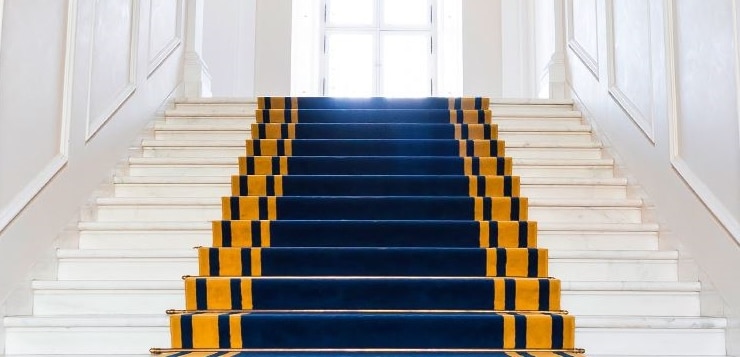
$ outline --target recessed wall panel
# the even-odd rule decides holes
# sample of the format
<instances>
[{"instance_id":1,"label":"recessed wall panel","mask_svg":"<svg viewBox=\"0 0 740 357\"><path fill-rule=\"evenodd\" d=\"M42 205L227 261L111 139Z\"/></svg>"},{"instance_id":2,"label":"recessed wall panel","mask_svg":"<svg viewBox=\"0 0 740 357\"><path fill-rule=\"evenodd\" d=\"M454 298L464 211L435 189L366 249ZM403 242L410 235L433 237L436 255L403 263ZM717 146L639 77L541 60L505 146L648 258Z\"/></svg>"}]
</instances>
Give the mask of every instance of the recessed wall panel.
<instances>
[{"instance_id":1,"label":"recessed wall panel","mask_svg":"<svg viewBox=\"0 0 740 357\"><path fill-rule=\"evenodd\" d=\"M610 82L610 89L630 115L648 135L652 137L652 83L650 29L650 1L613 0L611 9L613 42L609 44L612 58L612 74Z\"/></svg>"},{"instance_id":2,"label":"recessed wall panel","mask_svg":"<svg viewBox=\"0 0 740 357\"><path fill-rule=\"evenodd\" d=\"M736 219L740 222L740 139L738 135L738 85L736 81L737 69L737 44L732 31L726 30L733 28L733 2L729 0L704 1L700 0L681 0L674 3L674 33L677 109L674 125L676 134L673 150L680 172L710 207L716 206L714 199Z\"/></svg>"},{"instance_id":3,"label":"recessed wall panel","mask_svg":"<svg viewBox=\"0 0 740 357\"><path fill-rule=\"evenodd\" d=\"M596 0L571 0L568 2L569 42L570 46L589 69L598 77L598 36L597 5Z\"/></svg>"},{"instance_id":4,"label":"recessed wall panel","mask_svg":"<svg viewBox=\"0 0 740 357\"><path fill-rule=\"evenodd\" d=\"M59 162L61 142L65 47L67 3L53 0L5 0L0 57L0 81L3 85L0 91L0 139L0 217L9 205L22 206L27 203L14 200L29 184L41 175L52 175L49 166L55 162Z\"/></svg>"},{"instance_id":5,"label":"recessed wall panel","mask_svg":"<svg viewBox=\"0 0 740 357\"><path fill-rule=\"evenodd\" d=\"M88 137L98 130L133 89L134 64L132 63L134 59L132 43L135 38L134 29L134 0L97 0L95 4L91 56L89 108L88 113Z\"/></svg>"}]
</instances>

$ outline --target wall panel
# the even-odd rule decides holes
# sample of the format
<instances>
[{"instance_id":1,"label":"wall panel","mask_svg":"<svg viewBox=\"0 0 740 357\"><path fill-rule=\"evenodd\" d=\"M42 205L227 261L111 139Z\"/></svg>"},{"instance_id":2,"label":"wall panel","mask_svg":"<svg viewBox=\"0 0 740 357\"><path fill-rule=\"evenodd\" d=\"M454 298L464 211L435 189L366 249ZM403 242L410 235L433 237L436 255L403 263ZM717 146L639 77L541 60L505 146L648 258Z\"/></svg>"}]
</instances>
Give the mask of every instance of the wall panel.
<instances>
[{"instance_id":1,"label":"wall panel","mask_svg":"<svg viewBox=\"0 0 740 357\"><path fill-rule=\"evenodd\" d=\"M149 17L148 60L148 75L151 75L159 66L182 42L182 22L183 0L155 0L150 2Z\"/></svg>"},{"instance_id":2,"label":"wall panel","mask_svg":"<svg viewBox=\"0 0 740 357\"><path fill-rule=\"evenodd\" d=\"M0 231L16 216L66 163L67 159L68 116L65 111L64 96L59 94L65 91L65 61L68 51L66 32L68 27L67 3L50 0L10 0L0 4L4 9L4 21L0 26L5 30L0 32L2 47L0 51L0 80L3 84L0 93L0 169ZM21 57L22 61L13 60ZM39 83L44 85L29 85Z\"/></svg>"},{"instance_id":3,"label":"wall panel","mask_svg":"<svg viewBox=\"0 0 740 357\"><path fill-rule=\"evenodd\" d=\"M598 51L598 36L597 5L596 0L568 0L566 12L568 27L567 35L568 37L568 45L583 63L587 66L594 76L598 78L599 74Z\"/></svg>"},{"instance_id":4,"label":"wall panel","mask_svg":"<svg viewBox=\"0 0 740 357\"><path fill-rule=\"evenodd\" d=\"M716 216L732 232L740 238L740 148L740 138L738 134L738 66L735 35L727 28L733 28L735 22L733 1L729 0L707 2L698 0L684 0L675 2L673 11L674 95L675 110L670 122L672 132L671 139L671 160L676 169Z\"/></svg>"},{"instance_id":5,"label":"wall panel","mask_svg":"<svg viewBox=\"0 0 740 357\"><path fill-rule=\"evenodd\" d=\"M137 54L135 49L138 45L138 0L97 0L95 4L92 28L92 45L90 49L90 68L87 139L91 138L111 117L134 91L136 87L136 58Z\"/></svg>"},{"instance_id":6,"label":"wall panel","mask_svg":"<svg viewBox=\"0 0 740 357\"><path fill-rule=\"evenodd\" d=\"M650 13L650 1L611 0L607 2L607 30L609 34L607 41L607 48L609 63L609 90L610 94L652 142L654 134L652 108L652 85Z\"/></svg>"}]
</instances>

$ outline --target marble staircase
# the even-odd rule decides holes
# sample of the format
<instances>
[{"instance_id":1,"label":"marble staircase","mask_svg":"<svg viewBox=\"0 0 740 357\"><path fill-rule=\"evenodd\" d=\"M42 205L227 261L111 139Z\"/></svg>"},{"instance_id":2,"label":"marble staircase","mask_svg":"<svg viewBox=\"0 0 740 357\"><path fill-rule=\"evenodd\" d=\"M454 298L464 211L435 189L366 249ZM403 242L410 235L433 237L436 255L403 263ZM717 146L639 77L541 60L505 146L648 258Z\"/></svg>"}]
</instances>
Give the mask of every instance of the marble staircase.
<instances>
[{"instance_id":1,"label":"marble staircase","mask_svg":"<svg viewBox=\"0 0 740 357\"><path fill-rule=\"evenodd\" d=\"M237 156L243 155L243 140L249 137L255 104L244 99L179 99L163 120L154 124L152 138L144 140L113 179L111 196L97 198L79 223L79 239L77 249L58 249L58 279L33 282L33 315L5 317L6 355L78 355L112 351L125 355L146 355L150 346L170 346L165 309L184 307L182 275L196 274L196 253L191 247L210 244L210 221L220 217L220 196L229 195L229 176L237 173ZM582 117L569 101L535 100L493 101L494 122L499 124L500 138L507 142L507 156L514 157L514 174L522 177L522 194L530 198L530 218L539 222L539 245L550 250L550 272L563 280L563 306L577 317L576 343L591 356L725 356L725 319L700 316L700 283L686 280L679 275L679 253L659 248L660 227L650 220L642 199L633 195L626 179L615 174L615 165Z\"/></svg>"}]
</instances>

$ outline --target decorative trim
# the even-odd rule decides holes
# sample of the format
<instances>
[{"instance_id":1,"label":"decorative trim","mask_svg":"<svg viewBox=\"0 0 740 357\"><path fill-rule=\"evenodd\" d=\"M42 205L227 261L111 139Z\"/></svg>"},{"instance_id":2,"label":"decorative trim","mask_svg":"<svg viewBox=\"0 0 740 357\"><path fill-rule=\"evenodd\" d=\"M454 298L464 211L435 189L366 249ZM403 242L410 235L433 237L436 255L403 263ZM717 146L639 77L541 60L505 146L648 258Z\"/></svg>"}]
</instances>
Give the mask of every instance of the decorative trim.
<instances>
[{"instance_id":1,"label":"decorative trim","mask_svg":"<svg viewBox=\"0 0 740 357\"><path fill-rule=\"evenodd\" d=\"M65 53L64 80L62 98L62 104L59 151L33 179L20 191L0 213L0 233L4 230L30 203L66 165L68 161L72 98L76 42L77 20L77 6L78 0L70 0L68 4ZM4 0L0 0L0 21L2 18L2 8Z\"/></svg>"},{"instance_id":2,"label":"decorative trim","mask_svg":"<svg viewBox=\"0 0 740 357\"><path fill-rule=\"evenodd\" d=\"M2 27L3 21L4 5L4 1L6 0L0 0L0 49L2 46Z\"/></svg>"},{"instance_id":3,"label":"decorative trim","mask_svg":"<svg viewBox=\"0 0 740 357\"><path fill-rule=\"evenodd\" d=\"M58 153L11 201L0 214L0 233L4 230L31 202L48 184L51 180L68 162L67 157Z\"/></svg>"},{"instance_id":4,"label":"decorative trim","mask_svg":"<svg viewBox=\"0 0 740 357\"><path fill-rule=\"evenodd\" d=\"M119 92L119 93L108 107L95 121L95 125L91 125L91 115L90 111L91 107L92 82L93 62L95 30L94 21L91 29L89 59L88 88L86 118L86 136L85 143L89 142L92 138L112 117L131 96L135 91L137 87L136 78L137 53L139 39L137 35L140 15L139 8L140 0L131 0L131 17L129 66L129 81ZM93 22L97 14L97 6L101 0L96 0L93 12Z\"/></svg>"},{"instance_id":5,"label":"decorative trim","mask_svg":"<svg viewBox=\"0 0 740 357\"><path fill-rule=\"evenodd\" d=\"M147 74L147 79L167 60L176 49L182 45L183 16L184 12L183 0L176 0L177 2L175 32L175 36L166 43L162 48L158 50L156 55L149 57L148 69ZM148 41L151 43L152 36L151 35L152 24L153 18L151 9L155 1L150 1L149 22L149 37ZM151 47L148 46L149 55L151 55Z\"/></svg>"},{"instance_id":6,"label":"decorative trim","mask_svg":"<svg viewBox=\"0 0 740 357\"><path fill-rule=\"evenodd\" d=\"M655 144L654 133L654 123L645 116L629 98L618 86L616 82L616 74L615 69L616 65L615 54L614 23L614 0L606 0L606 11L607 53L608 89L609 94L627 115L638 127L653 145ZM649 48L652 48L651 31L648 25ZM649 57L650 72L652 76L652 62ZM654 105L651 97L650 110L654 110ZM650 8L648 3L648 18L650 18ZM650 86L653 86L652 77L650 79Z\"/></svg>"},{"instance_id":7,"label":"decorative trim","mask_svg":"<svg viewBox=\"0 0 740 357\"><path fill-rule=\"evenodd\" d=\"M735 56L736 54L735 72L736 94L736 100L738 116L737 115L738 123L738 139L740 142L740 48L737 47L740 46L740 6L738 6L737 0L732 0L733 16L733 24L735 47L736 51Z\"/></svg>"},{"instance_id":8,"label":"decorative trim","mask_svg":"<svg viewBox=\"0 0 740 357\"><path fill-rule=\"evenodd\" d=\"M675 19L674 0L668 0L666 4L664 14L667 26L666 33L666 54L667 76L670 103L668 117L670 162L674 169L687 184L724 228L735 238L736 242L740 243L740 222L734 218L727 208L712 192L681 157L679 150L679 141L678 137L680 109L678 108L677 77L675 58ZM736 33L737 35L738 18L736 10L733 17ZM733 8L737 8L737 1L733 0ZM740 68L736 60L736 73ZM739 86L736 90L740 91L740 84L735 84Z\"/></svg>"},{"instance_id":9,"label":"decorative trim","mask_svg":"<svg viewBox=\"0 0 740 357\"><path fill-rule=\"evenodd\" d=\"M566 2L567 34L566 32L568 46L580 60L589 70L596 79L599 80L599 65L597 60L586 51L584 47L575 39L573 23L573 0L567 0ZM598 36L597 38L597 53L598 51ZM598 17L597 20L597 29L598 27Z\"/></svg>"}]
</instances>

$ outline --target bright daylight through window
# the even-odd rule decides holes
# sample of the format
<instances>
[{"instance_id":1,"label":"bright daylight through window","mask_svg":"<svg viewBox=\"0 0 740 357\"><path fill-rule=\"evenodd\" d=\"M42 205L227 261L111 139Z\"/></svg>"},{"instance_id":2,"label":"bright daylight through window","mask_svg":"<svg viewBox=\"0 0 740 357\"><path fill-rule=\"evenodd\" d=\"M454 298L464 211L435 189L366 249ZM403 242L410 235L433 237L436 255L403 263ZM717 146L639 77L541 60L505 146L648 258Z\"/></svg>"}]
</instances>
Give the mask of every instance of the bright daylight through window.
<instances>
[{"instance_id":1,"label":"bright daylight through window","mask_svg":"<svg viewBox=\"0 0 740 357\"><path fill-rule=\"evenodd\" d=\"M435 89L435 10L433 0L326 0L324 8L322 72L323 76L322 91L324 95L335 96L380 96L413 97L434 95Z\"/></svg>"}]
</instances>

